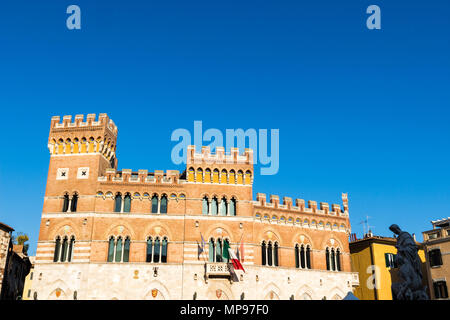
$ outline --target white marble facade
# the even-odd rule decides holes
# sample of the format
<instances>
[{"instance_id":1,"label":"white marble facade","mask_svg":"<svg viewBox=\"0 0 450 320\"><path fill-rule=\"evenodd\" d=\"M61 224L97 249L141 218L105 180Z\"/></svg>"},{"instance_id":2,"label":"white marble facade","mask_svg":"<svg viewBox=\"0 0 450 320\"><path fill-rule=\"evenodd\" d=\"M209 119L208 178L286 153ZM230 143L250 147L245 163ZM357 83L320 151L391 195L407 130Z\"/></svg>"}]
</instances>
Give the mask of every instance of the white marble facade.
<instances>
[{"instance_id":1,"label":"white marble facade","mask_svg":"<svg viewBox=\"0 0 450 320\"><path fill-rule=\"evenodd\" d=\"M302 300L307 299L319 300L324 298L329 299L342 299L351 290L355 280L355 274L348 272L335 272L316 270L301 270L293 268L255 266L251 265L245 266L246 272L240 270L236 271L238 282L232 282L228 279L212 279L205 280L205 264L156 264L134 263L75 263L36 263L32 288L33 297L35 292L37 300L58 299L79 299L106 300L181 299L192 300L195 294L198 300L209 299L225 299L238 300L242 298L242 293L245 300L288 299Z\"/></svg>"}]
</instances>

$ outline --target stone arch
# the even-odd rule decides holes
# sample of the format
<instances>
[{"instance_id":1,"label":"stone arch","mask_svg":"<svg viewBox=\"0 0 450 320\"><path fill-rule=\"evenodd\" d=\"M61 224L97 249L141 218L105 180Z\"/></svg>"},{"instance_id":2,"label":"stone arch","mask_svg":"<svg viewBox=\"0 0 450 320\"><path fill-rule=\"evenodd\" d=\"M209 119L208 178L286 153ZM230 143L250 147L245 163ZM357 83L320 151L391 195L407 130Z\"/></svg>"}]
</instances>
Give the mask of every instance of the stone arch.
<instances>
[{"instance_id":1,"label":"stone arch","mask_svg":"<svg viewBox=\"0 0 450 320\"><path fill-rule=\"evenodd\" d=\"M63 280L59 279L55 281L48 285L50 288L54 288L49 295L47 299L50 300L66 300L70 299L70 297L71 291L67 285Z\"/></svg>"},{"instance_id":2,"label":"stone arch","mask_svg":"<svg viewBox=\"0 0 450 320\"><path fill-rule=\"evenodd\" d=\"M330 292L329 297L330 300L341 300L345 297L345 293L338 287L334 287Z\"/></svg>"},{"instance_id":3,"label":"stone arch","mask_svg":"<svg viewBox=\"0 0 450 320\"><path fill-rule=\"evenodd\" d=\"M229 226L223 223L216 223L209 227L205 233L206 236L205 239L215 238L219 237L224 238L228 238L231 244L232 243L234 242L233 236L229 229ZM217 229L220 229L218 228L222 229L222 233L218 235Z\"/></svg>"},{"instance_id":4,"label":"stone arch","mask_svg":"<svg viewBox=\"0 0 450 320\"><path fill-rule=\"evenodd\" d=\"M327 247L330 248L340 248L342 254L344 247L341 241L335 237L334 237L332 233L329 238L325 238L322 242L321 244L321 248L325 250Z\"/></svg>"},{"instance_id":5,"label":"stone arch","mask_svg":"<svg viewBox=\"0 0 450 320\"><path fill-rule=\"evenodd\" d=\"M298 289L295 295L296 300L314 300L315 295L314 294L313 290L307 285L304 285Z\"/></svg>"},{"instance_id":6,"label":"stone arch","mask_svg":"<svg viewBox=\"0 0 450 320\"><path fill-rule=\"evenodd\" d=\"M62 236L66 235L69 237L73 235L77 240L77 235L81 235L78 226L75 225L71 222L73 221L65 220L53 226L50 226L49 234L51 235L51 239L49 240L54 240L58 234L59 235ZM65 230L64 230L67 225L71 229L70 232Z\"/></svg>"},{"instance_id":7,"label":"stone arch","mask_svg":"<svg viewBox=\"0 0 450 320\"><path fill-rule=\"evenodd\" d=\"M258 236L257 241L260 242L263 240L271 240L272 242L277 241L281 246L282 240L280 233L277 231L272 227L267 227L263 229ZM270 235L269 233L273 234L276 237L270 236Z\"/></svg>"},{"instance_id":8,"label":"stone arch","mask_svg":"<svg viewBox=\"0 0 450 320\"><path fill-rule=\"evenodd\" d=\"M159 281L155 280L151 282L146 286L151 289L149 289L144 296L144 300L170 300L170 297L168 289Z\"/></svg>"},{"instance_id":9,"label":"stone arch","mask_svg":"<svg viewBox=\"0 0 450 320\"><path fill-rule=\"evenodd\" d=\"M145 240L146 240L148 236L161 236L159 237L167 236L169 240L169 241L174 239L169 227L165 222L159 221L158 222L154 222L147 226L141 238ZM154 229L158 228L162 229L158 232L156 231L159 231Z\"/></svg>"},{"instance_id":10,"label":"stone arch","mask_svg":"<svg viewBox=\"0 0 450 320\"><path fill-rule=\"evenodd\" d=\"M272 282L267 285L266 285L262 291L262 297L260 297L264 300L280 300L281 290L278 288L279 287Z\"/></svg>"},{"instance_id":11,"label":"stone arch","mask_svg":"<svg viewBox=\"0 0 450 320\"><path fill-rule=\"evenodd\" d=\"M291 240L291 246L295 246L296 243L300 244L302 243L306 245L310 244L311 249L316 247L315 246L311 236L302 231L298 231L300 232L295 233ZM301 239L302 235L304 238L304 240L302 242Z\"/></svg>"},{"instance_id":12,"label":"stone arch","mask_svg":"<svg viewBox=\"0 0 450 320\"><path fill-rule=\"evenodd\" d=\"M119 220L106 231L103 236L104 239L109 239L109 237L113 235L116 236L130 236L130 240L137 240L136 235L134 231L131 227L130 224L123 220ZM123 227L122 231L119 229Z\"/></svg>"}]
</instances>

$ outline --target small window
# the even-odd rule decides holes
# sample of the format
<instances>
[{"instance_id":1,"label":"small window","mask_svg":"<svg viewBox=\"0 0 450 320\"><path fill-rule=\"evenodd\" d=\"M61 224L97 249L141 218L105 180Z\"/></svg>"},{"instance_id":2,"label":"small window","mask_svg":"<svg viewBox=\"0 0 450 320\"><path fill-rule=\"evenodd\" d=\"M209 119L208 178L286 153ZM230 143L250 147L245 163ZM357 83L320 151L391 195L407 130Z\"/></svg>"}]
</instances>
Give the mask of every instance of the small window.
<instances>
[{"instance_id":1,"label":"small window","mask_svg":"<svg viewBox=\"0 0 450 320\"><path fill-rule=\"evenodd\" d=\"M385 253L385 257L386 267L389 268L397 268L396 257L396 255L391 253Z\"/></svg>"},{"instance_id":2,"label":"small window","mask_svg":"<svg viewBox=\"0 0 450 320\"><path fill-rule=\"evenodd\" d=\"M442 264L442 258L440 249L433 249L428 252L429 258L429 262L431 267L435 267L443 265Z\"/></svg>"},{"instance_id":3,"label":"small window","mask_svg":"<svg viewBox=\"0 0 450 320\"><path fill-rule=\"evenodd\" d=\"M436 300L437 299L444 299L448 298L448 292L447 288L446 281L436 281L433 283L433 287Z\"/></svg>"}]
</instances>

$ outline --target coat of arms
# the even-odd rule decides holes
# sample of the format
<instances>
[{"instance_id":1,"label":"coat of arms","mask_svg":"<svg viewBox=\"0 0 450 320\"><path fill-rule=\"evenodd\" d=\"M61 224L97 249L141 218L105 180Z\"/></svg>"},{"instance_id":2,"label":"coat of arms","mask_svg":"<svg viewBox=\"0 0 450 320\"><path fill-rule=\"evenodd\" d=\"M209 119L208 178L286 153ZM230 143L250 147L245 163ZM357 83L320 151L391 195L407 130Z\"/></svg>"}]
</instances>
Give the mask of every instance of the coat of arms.
<instances>
[{"instance_id":1,"label":"coat of arms","mask_svg":"<svg viewBox=\"0 0 450 320\"><path fill-rule=\"evenodd\" d=\"M156 298L158 293L158 290L156 289L152 289L151 293L153 298Z\"/></svg>"},{"instance_id":2,"label":"coat of arms","mask_svg":"<svg viewBox=\"0 0 450 320\"><path fill-rule=\"evenodd\" d=\"M217 289L216 292L216 296L219 300L222 294L222 290L221 289Z\"/></svg>"},{"instance_id":3,"label":"coat of arms","mask_svg":"<svg viewBox=\"0 0 450 320\"><path fill-rule=\"evenodd\" d=\"M57 298L59 298L61 294L61 289L57 289L55 293Z\"/></svg>"}]
</instances>

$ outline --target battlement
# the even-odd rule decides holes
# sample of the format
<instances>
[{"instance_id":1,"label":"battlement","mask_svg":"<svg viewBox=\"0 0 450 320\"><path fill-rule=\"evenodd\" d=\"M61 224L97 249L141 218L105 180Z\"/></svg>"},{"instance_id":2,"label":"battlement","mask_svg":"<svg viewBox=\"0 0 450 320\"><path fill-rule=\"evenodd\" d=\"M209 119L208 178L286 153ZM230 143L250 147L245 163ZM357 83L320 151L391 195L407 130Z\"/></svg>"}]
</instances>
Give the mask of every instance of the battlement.
<instances>
[{"instance_id":1,"label":"battlement","mask_svg":"<svg viewBox=\"0 0 450 320\"><path fill-rule=\"evenodd\" d=\"M108 117L106 113L100 113L97 122L96 119L96 114L88 114L85 122L84 119L84 115L76 115L73 123L72 120L72 115L67 115L63 116L62 122L60 122L60 116L53 116L51 119L51 131L60 129L75 128L83 128L100 126L108 128L113 134L117 136L118 131L117 127L112 120Z\"/></svg>"},{"instance_id":2,"label":"battlement","mask_svg":"<svg viewBox=\"0 0 450 320\"><path fill-rule=\"evenodd\" d=\"M249 165L253 166L253 150L246 147L244 154L240 156L238 148L231 148L229 153L225 153L224 147L216 147L216 153L212 154L209 146L202 146L202 152L197 154L195 145L188 146L187 161L187 165L194 164L240 164Z\"/></svg>"},{"instance_id":3,"label":"battlement","mask_svg":"<svg viewBox=\"0 0 450 320\"><path fill-rule=\"evenodd\" d=\"M149 173L148 170L141 169L136 172L129 169L123 169L120 171L113 168L107 168L104 176L97 177L99 182L115 182L122 183L120 182L135 183L157 183L180 184L180 174L178 170L168 170L165 172L162 170L156 170L152 173Z\"/></svg>"},{"instance_id":4,"label":"battlement","mask_svg":"<svg viewBox=\"0 0 450 320\"><path fill-rule=\"evenodd\" d=\"M331 204L331 211L329 204L325 202L320 202L318 207L316 201L308 200L306 207L304 199L295 199L295 207L293 204L292 198L288 197L283 197L283 202L284 203L280 204L279 195L270 195L270 200L268 203L266 200L266 194L262 193L257 193L256 201L253 203L258 206L277 209L284 210L290 210L308 213L321 214L325 214L341 216L348 216L348 197L346 193L343 193L342 196L344 210L341 210L341 206L338 204Z\"/></svg>"},{"instance_id":5,"label":"battlement","mask_svg":"<svg viewBox=\"0 0 450 320\"><path fill-rule=\"evenodd\" d=\"M64 116L62 122L60 122L60 117L56 116L52 117L48 145L51 155L74 155L90 153L101 153L109 160L114 160L116 148L117 134L118 130L115 124L106 114L101 113L96 121L96 114L88 114L85 122L83 115L76 115L73 123L72 116L68 115Z\"/></svg>"}]
</instances>

